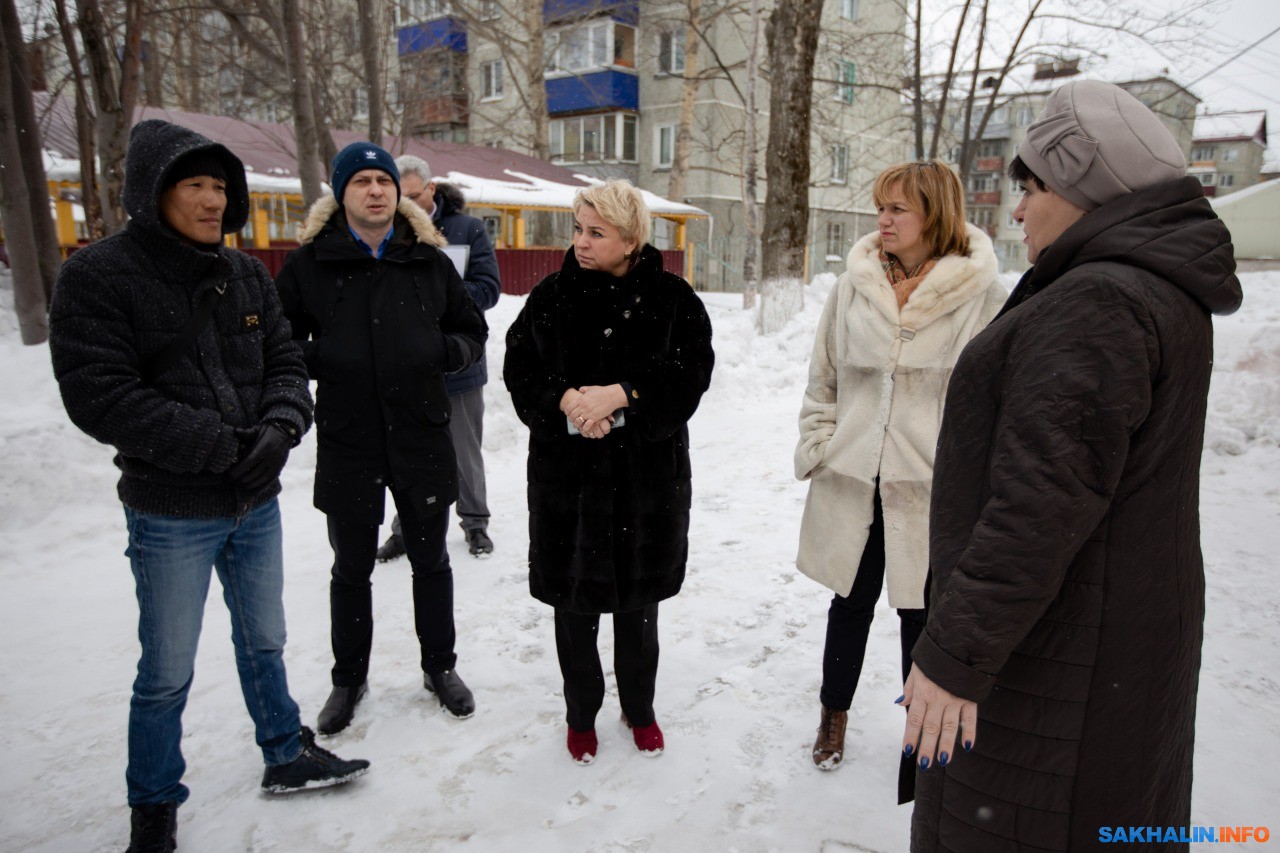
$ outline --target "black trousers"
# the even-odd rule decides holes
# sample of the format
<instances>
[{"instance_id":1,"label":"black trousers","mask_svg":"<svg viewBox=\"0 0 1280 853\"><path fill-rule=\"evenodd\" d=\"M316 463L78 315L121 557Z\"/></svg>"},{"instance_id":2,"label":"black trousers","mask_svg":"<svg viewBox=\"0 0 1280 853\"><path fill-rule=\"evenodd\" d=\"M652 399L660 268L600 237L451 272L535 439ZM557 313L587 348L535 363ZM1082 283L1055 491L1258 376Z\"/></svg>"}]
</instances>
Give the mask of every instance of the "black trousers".
<instances>
[{"instance_id":1,"label":"black trousers","mask_svg":"<svg viewBox=\"0 0 1280 853\"><path fill-rule=\"evenodd\" d=\"M371 579L378 542L378 526L331 515L328 520L329 539L335 555L330 584L331 639L335 661L331 675L334 686L357 686L367 679L373 632ZM445 543L449 514L446 510L423 517L392 488L391 492L401 518L404 542L411 569L416 631L420 646L422 671L435 674L456 667L453 607L453 578Z\"/></svg>"},{"instance_id":2,"label":"black trousers","mask_svg":"<svg viewBox=\"0 0 1280 853\"><path fill-rule=\"evenodd\" d=\"M556 607L555 614L555 631L558 657L563 678L568 725L579 732L593 729L605 695L604 677L597 645L600 616L573 613ZM614 665L621 708L633 727L644 727L654 723L653 703L659 654L658 631L658 607L656 603L638 610L612 614L615 640Z\"/></svg>"},{"instance_id":3,"label":"black trousers","mask_svg":"<svg viewBox=\"0 0 1280 853\"><path fill-rule=\"evenodd\" d=\"M872 523L853 587L847 597L834 596L829 609L823 660L823 679L820 698L825 707L838 711L847 711L850 707L862 670L869 631L884 580L885 562L884 518L878 488L874 497ZM911 651L924 629L925 609L899 609L902 674L904 682L911 666Z\"/></svg>"}]
</instances>

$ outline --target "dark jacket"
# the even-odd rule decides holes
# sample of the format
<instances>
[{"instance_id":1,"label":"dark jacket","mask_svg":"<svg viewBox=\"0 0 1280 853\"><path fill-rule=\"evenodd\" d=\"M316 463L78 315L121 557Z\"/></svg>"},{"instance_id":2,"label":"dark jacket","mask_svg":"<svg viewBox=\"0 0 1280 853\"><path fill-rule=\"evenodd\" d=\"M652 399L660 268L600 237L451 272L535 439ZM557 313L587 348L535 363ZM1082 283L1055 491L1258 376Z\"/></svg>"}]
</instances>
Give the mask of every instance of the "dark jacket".
<instances>
[{"instance_id":1,"label":"dark jacket","mask_svg":"<svg viewBox=\"0 0 1280 853\"><path fill-rule=\"evenodd\" d=\"M74 253L62 267L51 305L50 353L67 413L80 429L118 451L115 461L122 473L117 489L122 503L139 511L180 517L230 517L246 512L279 494L278 480L252 495L235 486L224 473L238 457L238 433L268 419L284 421L300 436L311 424L312 404L301 354L292 339L271 279L260 261L225 246L206 252L186 244L160 220L158 202L168 170L179 157L202 148L223 160L228 177L224 232L240 230L248 215L249 199L241 164L227 149L186 128L150 120L134 127L127 156L124 201L131 218L124 231ZM212 317L194 344L167 370L150 380L143 375L143 366L180 332L204 292L220 284L227 285Z\"/></svg>"},{"instance_id":2,"label":"dark jacket","mask_svg":"<svg viewBox=\"0 0 1280 853\"><path fill-rule=\"evenodd\" d=\"M330 195L315 203L300 234L301 246L290 255L276 280L282 303L302 348L308 371L318 383L316 413L318 433L314 505L322 511L376 524L383 518L386 485L404 491L424 515L444 509L457 497L456 462L448 427L450 407L444 384L444 373L464 368L482 355L488 328L449 260L436 248L444 243L424 211L402 198L394 220L394 233L382 259L375 259L356 245L341 209Z\"/></svg>"},{"instance_id":3,"label":"dark jacket","mask_svg":"<svg viewBox=\"0 0 1280 853\"><path fill-rule=\"evenodd\" d=\"M681 277L663 271L661 253L646 244L634 269L623 278L580 268L570 249L560 270L537 285L508 333L504 378L520 418L530 429L528 476L530 591L535 598L557 607L587 614L633 610L675 595L682 585L686 565L691 485L687 424L709 384L714 361L710 322L699 298ZM602 440L571 435L558 403L569 387L629 383L635 391L623 423Z\"/></svg>"},{"instance_id":4,"label":"dark jacket","mask_svg":"<svg viewBox=\"0 0 1280 853\"><path fill-rule=\"evenodd\" d=\"M487 311L495 305L501 293L499 270L495 253L482 220L464 213L465 200L461 190L449 184L437 183L434 198L433 223L450 245L469 246L469 254L463 278L467 292L482 311ZM487 357L482 354L481 358L463 370L446 376L446 391L452 396L481 387L487 383Z\"/></svg>"},{"instance_id":5,"label":"dark jacket","mask_svg":"<svg viewBox=\"0 0 1280 853\"><path fill-rule=\"evenodd\" d=\"M1128 194L1089 213L1057 239L1023 278L997 319L967 346L952 375L936 460L931 511L931 586L927 630L914 649L914 661L930 679L979 706L976 746L944 767L919 772L911 842L913 851L1081 850L1095 847L1100 825L1179 827L1189 825L1195 712L1204 608L1204 583L1198 520L1199 471L1212 356L1212 313L1231 314L1242 302L1229 235L1191 177Z\"/></svg>"}]
</instances>

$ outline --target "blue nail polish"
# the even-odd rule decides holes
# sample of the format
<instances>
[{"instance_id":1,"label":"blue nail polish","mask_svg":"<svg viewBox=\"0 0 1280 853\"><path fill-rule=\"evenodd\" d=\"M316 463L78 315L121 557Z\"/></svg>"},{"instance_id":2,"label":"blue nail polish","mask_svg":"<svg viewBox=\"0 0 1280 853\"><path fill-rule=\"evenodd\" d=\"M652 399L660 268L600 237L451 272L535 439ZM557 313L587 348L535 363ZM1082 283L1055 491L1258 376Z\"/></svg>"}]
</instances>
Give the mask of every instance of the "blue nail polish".
<instances>
[{"instance_id":1,"label":"blue nail polish","mask_svg":"<svg viewBox=\"0 0 1280 853\"><path fill-rule=\"evenodd\" d=\"M948 753L944 751L939 754L938 761L938 766L944 766L948 763L949 757Z\"/></svg>"},{"instance_id":2,"label":"blue nail polish","mask_svg":"<svg viewBox=\"0 0 1280 853\"><path fill-rule=\"evenodd\" d=\"M905 697L905 693L904 695L900 695L895 701L894 699L894 704L900 704L904 701Z\"/></svg>"},{"instance_id":3,"label":"blue nail polish","mask_svg":"<svg viewBox=\"0 0 1280 853\"><path fill-rule=\"evenodd\" d=\"M964 743L964 749L967 753L967 751L971 751L972 747L972 741L966 740Z\"/></svg>"},{"instance_id":4,"label":"blue nail polish","mask_svg":"<svg viewBox=\"0 0 1280 853\"><path fill-rule=\"evenodd\" d=\"M929 758L925 757L920 757L919 765L922 770L928 768L930 763Z\"/></svg>"},{"instance_id":5,"label":"blue nail polish","mask_svg":"<svg viewBox=\"0 0 1280 853\"><path fill-rule=\"evenodd\" d=\"M914 751L914 745L908 744L904 750L904 757L910 758Z\"/></svg>"}]
</instances>

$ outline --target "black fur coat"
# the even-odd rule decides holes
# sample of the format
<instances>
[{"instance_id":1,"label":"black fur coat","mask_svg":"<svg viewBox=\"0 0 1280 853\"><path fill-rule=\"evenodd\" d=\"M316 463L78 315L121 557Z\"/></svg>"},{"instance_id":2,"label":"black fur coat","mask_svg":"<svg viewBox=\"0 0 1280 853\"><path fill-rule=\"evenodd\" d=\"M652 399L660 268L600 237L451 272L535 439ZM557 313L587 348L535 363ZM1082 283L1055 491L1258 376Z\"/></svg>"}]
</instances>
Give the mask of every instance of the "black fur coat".
<instances>
[{"instance_id":1,"label":"black fur coat","mask_svg":"<svg viewBox=\"0 0 1280 853\"><path fill-rule=\"evenodd\" d=\"M508 334L504 378L521 420L531 428L528 473L530 591L540 601L574 612L593 614L634 610L676 595L682 586L687 558L691 481L687 423L709 385L714 361L710 322L700 299L683 279L662 269L662 254L647 244L633 269L624 278L580 268L570 249L560 272L548 276L532 292ZM634 392L623 423L602 440L571 435L558 403L567 388L628 382Z\"/></svg>"}]
</instances>

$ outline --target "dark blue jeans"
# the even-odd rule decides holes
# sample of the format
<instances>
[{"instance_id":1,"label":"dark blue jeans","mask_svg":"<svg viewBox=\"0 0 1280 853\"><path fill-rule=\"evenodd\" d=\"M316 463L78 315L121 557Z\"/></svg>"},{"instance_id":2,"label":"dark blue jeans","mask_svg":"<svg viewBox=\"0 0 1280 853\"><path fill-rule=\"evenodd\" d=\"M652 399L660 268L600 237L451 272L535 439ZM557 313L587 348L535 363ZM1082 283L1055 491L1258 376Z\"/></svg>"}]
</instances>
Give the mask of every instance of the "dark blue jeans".
<instances>
[{"instance_id":1,"label":"dark blue jeans","mask_svg":"<svg viewBox=\"0 0 1280 853\"><path fill-rule=\"evenodd\" d=\"M125 507L129 538L127 551L136 583L141 651L129 717L127 785L130 806L170 801L184 803L190 791L180 782L186 767L181 751L182 715L193 678L197 647L212 571L217 572L231 618L232 638L241 688L266 764L276 765L292 761L301 752L299 708L288 692L283 654L286 636L283 602L283 568L280 515L274 499L240 518L182 518L142 513Z\"/></svg>"}]
</instances>

